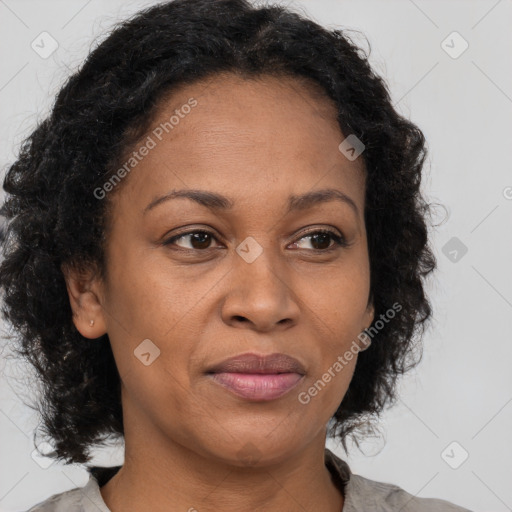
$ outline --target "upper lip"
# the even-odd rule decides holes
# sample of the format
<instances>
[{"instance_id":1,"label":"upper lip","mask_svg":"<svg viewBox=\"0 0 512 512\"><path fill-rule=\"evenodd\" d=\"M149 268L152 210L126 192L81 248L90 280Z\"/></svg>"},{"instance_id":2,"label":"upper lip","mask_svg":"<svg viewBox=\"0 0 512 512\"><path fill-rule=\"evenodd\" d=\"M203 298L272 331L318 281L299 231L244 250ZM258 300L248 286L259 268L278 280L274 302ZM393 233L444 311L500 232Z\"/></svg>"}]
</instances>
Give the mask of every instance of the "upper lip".
<instances>
[{"instance_id":1,"label":"upper lip","mask_svg":"<svg viewBox=\"0 0 512 512\"><path fill-rule=\"evenodd\" d=\"M288 355L280 353L276 353L268 355L260 355L253 353L245 353L229 358L209 368L206 373L241 373L264 374L291 373L297 373L303 375L306 373L302 364L296 359Z\"/></svg>"}]
</instances>

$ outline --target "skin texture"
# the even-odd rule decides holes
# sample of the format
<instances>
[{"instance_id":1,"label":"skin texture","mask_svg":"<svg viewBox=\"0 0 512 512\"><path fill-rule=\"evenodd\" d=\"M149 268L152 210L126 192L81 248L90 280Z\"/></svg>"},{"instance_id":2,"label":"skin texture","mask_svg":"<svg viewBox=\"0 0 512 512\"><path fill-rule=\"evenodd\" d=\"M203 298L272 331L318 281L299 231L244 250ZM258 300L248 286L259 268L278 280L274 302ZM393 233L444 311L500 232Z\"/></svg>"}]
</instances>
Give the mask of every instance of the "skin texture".
<instances>
[{"instance_id":1,"label":"skin texture","mask_svg":"<svg viewBox=\"0 0 512 512\"><path fill-rule=\"evenodd\" d=\"M368 303L370 286L369 260L364 219L365 175L361 157L350 162L337 148L345 136L340 132L334 105L315 88L292 78L262 77L254 81L226 73L179 89L163 102L153 127L167 119L193 96L199 103L145 156L110 196L114 207L107 242L107 279L68 272L66 280L77 330L92 341L107 332L121 378L126 451L124 466L100 491L112 512L145 510L164 511L341 511L344 501L324 464L325 428L347 391L357 360L356 356L305 406L297 395L311 387L373 320L373 308ZM307 370L300 384L281 398L267 402L249 402L220 387L205 374L208 367L234 355L249 352L264 354L279 352L296 357ZM143 213L149 203L163 194L180 189L197 189L219 193L233 200L233 210L213 211L185 197L166 201ZM354 200L358 214L346 203L334 200L319 203L306 210L286 213L289 196L327 188L337 189ZM146 338L159 348L161 354L147 367L133 353ZM264 250L251 264L244 260L235 250L249 236ZM305 235L325 228L344 235L350 246L338 247L330 237L316 242ZM214 237L202 239L186 236L169 245L161 244L172 236L195 230L209 230ZM248 450L254 455L250 462L241 455Z\"/></svg>"}]
</instances>

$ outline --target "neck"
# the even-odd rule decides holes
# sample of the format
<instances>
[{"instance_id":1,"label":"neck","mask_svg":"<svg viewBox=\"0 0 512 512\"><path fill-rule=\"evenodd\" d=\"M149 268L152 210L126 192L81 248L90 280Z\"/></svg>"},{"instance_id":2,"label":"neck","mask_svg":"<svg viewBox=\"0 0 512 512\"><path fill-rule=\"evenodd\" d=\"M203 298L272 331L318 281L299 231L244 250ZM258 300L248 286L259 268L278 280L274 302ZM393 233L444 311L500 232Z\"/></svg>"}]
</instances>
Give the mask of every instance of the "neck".
<instances>
[{"instance_id":1,"label":"neck","mask_svg":"<svg viewBox=\"0 0 512 512\"><path fill-rule=\"evenodd\" d=\"M311 511L340 512L343 506L343 496L334 483L324 461L325 440L326 430L319 433L312 442L289 456L267 463L260 462L244 465L231 463L188 448L185 444L172 441L159 430L154 429L147 435L148 430L134 423L135 419L125 417L125 425L132 425L125 432L125 461L121 469L99 490L107 506L113 512L131 512L147 510L150 502L152 512L200 512L281 511L307 512Z\"/></svg>"}]
</instances>

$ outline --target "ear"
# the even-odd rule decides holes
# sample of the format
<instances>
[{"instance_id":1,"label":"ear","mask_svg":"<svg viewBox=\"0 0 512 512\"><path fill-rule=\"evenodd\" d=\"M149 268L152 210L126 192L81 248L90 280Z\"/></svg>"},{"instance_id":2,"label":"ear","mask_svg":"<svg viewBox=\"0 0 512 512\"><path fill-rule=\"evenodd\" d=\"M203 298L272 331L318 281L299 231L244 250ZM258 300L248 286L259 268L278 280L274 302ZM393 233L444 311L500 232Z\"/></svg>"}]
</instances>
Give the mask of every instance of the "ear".
<instances>
[{"instance_id":1,"label":"ear","mask_svg":"<svg viewBox=\"0 0 512 512\"><path fill-rule=\"evenodd\" d=\"M362 327L363 330L369 328L374 319L374 316L375 312L373 302L370 302L367 307L367 309L364 316L364 324Z\"/></svg>"},{"instance_id":2,"label":"ear","mask_svg":"<svg viewBox=\"0 0 512 512\"><path fill-rule=\"evenodd\" d=\"M85 337L91 339L96 339L103 335L107 332L107 326L104 305L102 282L95 276L95 272L91 271L78 270L67 265L61 265L61 269L63 273L65 280L71 307L73 314L73 322L78 331Z\"/></svg>"}]
</instances>

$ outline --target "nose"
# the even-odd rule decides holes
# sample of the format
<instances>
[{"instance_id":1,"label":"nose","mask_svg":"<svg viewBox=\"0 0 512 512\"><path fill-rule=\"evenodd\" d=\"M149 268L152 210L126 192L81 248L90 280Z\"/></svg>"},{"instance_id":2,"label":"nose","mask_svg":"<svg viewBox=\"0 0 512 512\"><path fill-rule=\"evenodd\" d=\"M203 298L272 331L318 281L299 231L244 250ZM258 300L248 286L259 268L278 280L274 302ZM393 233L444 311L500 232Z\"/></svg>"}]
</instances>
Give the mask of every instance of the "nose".
<instances>
[{"instance_id":1,"label":"nose","mask_svg":"<svg viewBox=\"0 0 512 512\"><path fill-rule=\"evenodd\" d=\"M251 264L240 257L236 256L227 286L228 291L222 306L222 318L225 323L231 326L250 329L262 332L266 332L276 329L287 329L296 323L300 313L300 309L293 283L293 271L286 271L283 265L271 260L269 251L264 251Z\"/></svg>"}]
</instances>

